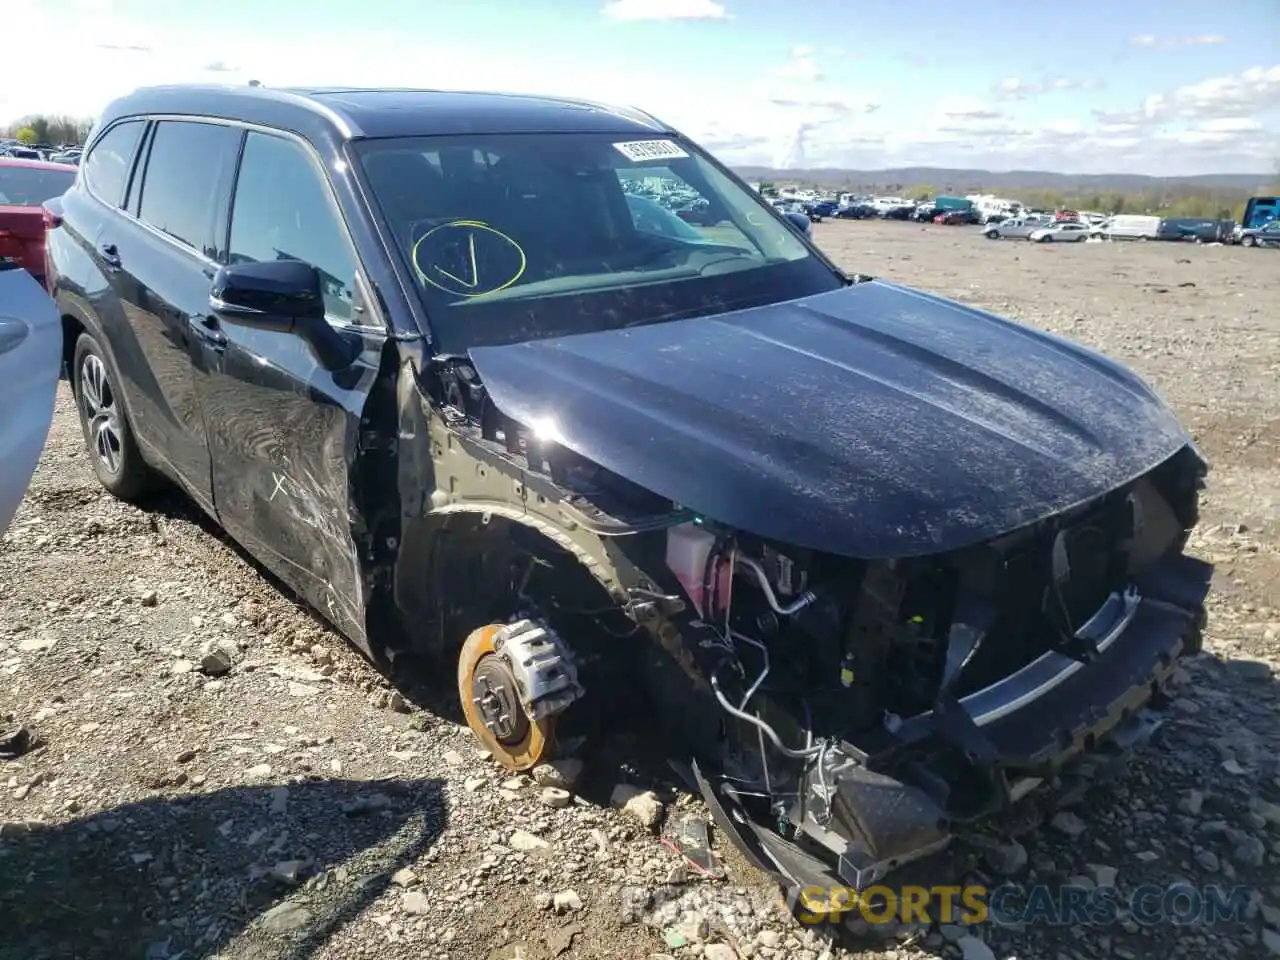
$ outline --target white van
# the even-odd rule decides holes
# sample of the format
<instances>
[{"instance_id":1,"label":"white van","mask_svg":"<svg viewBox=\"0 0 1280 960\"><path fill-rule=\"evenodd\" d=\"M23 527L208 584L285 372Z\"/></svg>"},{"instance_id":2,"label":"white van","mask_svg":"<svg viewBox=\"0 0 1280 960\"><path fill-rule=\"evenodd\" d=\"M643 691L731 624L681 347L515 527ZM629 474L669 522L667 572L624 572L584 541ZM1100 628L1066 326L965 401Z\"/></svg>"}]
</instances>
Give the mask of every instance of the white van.
<instances>
[{"instance_id":1,"label":"white van","mask_svg":"<svg viewBox=\"0 0 1280 960\"><path fill-rule=\"evenodd\" d=\"M1152 240L1158 237L1162 221L1160 217L1145 215L1116 215L1105 221L1096 230L1104 239L1129 240Z\"/></svg>"}]
</instances>

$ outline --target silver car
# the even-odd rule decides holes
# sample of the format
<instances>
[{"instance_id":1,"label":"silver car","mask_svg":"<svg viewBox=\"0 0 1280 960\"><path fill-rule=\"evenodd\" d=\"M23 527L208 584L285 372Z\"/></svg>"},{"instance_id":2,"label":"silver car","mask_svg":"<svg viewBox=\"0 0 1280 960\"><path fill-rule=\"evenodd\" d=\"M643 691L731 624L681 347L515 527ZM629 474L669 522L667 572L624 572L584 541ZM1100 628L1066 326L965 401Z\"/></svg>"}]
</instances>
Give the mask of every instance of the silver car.
<instances>
[{"instance_id":1,"label":"silver car","mask_svg":"<svg viewBox=\"0 0 1280 960\"><path fill-rule=\"evenodd\" d=\"M1087 224L1076 222L1058 222L1051 224L1038 226L1029 236L1030 240L1036 242L1079 242L1088 240L1090 235L1090 229Z\"/></svg>"},{"instance_id":2,"label":"silver car","mask_svg":"<svg viewBox=\"0 0 1280 960\"><path fill-rule=\"evenodd\" d=\"M988 224L984 231L984 236L992 240L1007 238L1028 238L1033 231L1045 225L1042 221L1032 219L1012 218L998 223Z\"/></svg>"},{"instance_id":3,"label":"silver car","mask_svg":"<svg viewBox=\"0 0 1280 960\"><path fill-rule=\"evenodd\" d=\"M62 330L57 309L47 293L31 275L14 263L0 260L0 410L0 482L0 536L4 532L25 492L49 430L61 361Z\"/></svg>"}]
</instances>

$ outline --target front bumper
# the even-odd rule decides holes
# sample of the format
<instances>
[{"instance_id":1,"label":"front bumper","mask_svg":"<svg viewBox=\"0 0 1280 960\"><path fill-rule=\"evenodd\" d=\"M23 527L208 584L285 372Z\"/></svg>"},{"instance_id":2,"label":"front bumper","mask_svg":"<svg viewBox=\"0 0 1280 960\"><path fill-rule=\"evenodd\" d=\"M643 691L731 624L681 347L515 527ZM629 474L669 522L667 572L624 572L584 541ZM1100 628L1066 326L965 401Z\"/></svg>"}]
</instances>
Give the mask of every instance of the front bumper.
<instances>
[{"instance_id":1,"label":"front bumper","mask_svg":"<svg viewBox=\"0 0 1280 960\"><path fill-rule=\"evenodd\" d=\"M1138 713L1171 677L1179 656L1198 650L1212 566L1180 554L1165 561L1135 584L1127 604L1122 596L1114 624L1100 624L1095 656L1085 664L1059 653L1049 653L999 684L894 725L869 742L836 745L809 768L786 835L756 822L738 802L729 783L716 783L696 771L699 785L717 823L756 866L779 877L794 892L813 887L866 889L900 868L942 850L950 842L952 824L983 818L1017 801L1073 759L1109 743L1124 748L1141 739L1145 725Z\"/></svg>"}]
</instances>

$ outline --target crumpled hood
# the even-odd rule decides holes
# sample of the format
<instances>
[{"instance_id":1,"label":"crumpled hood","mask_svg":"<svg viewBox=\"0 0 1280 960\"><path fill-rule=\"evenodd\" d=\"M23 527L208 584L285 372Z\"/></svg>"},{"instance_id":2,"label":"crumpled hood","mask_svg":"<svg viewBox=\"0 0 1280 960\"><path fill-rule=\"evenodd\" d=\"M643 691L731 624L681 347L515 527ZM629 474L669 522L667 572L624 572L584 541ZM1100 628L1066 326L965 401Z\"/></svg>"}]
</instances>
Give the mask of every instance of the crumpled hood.
<instances>
[{"instance_id":1,"label":"crumpled hood","mask_svg":"<svg viewBox=\"0 0 1280 960\"><path fill-rule=\"evenodd\" d=\"M471 350L471 358L497 409L521 423L550 425L565 446L633 482L728 525L799 546L867 559L937 553L980 542L1098 497L1146 472L1190 441L1175 417L1140 379L1116 363L1061 339L943 299L881 282L867 282L817 296L717 316Z\"/></svg>"}]
</instances>

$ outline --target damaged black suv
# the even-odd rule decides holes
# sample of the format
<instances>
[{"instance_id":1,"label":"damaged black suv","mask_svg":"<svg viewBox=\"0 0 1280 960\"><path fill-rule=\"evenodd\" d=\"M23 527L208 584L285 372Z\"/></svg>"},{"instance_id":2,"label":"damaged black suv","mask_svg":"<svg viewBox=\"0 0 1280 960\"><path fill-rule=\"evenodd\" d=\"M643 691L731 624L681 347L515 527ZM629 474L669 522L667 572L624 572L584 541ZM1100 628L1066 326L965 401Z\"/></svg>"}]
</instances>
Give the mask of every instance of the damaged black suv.
<instances>
[{"instance_id":1,"label":"damaged black suv","mask_svg":"<svg viewBox=\"0 0 1280 960\"><path fill-rule=\"evenodd\" d=\"M456 669L460 703L475 734L507 768L524 770L550 757L589 704L640 687L690 764L719 824L753 859L795 885L842 883L861 888L946 844L954 829L1012 803L1081 752L1131 737L1136 715L1198 641L1210 568L1183 555L1207 465L1174 416L1135 374L1079 346L955 303L840 270L730 172L678 132L641 112L548 98L426 91L171 87L142 90L109 106L87 149L74 189L50 205L49 280L64 322L65 354L95 471L113 494L137 499L162 477L179 485L239 542L379 664L409 652Z\"/></svg>"}]
</instances>

